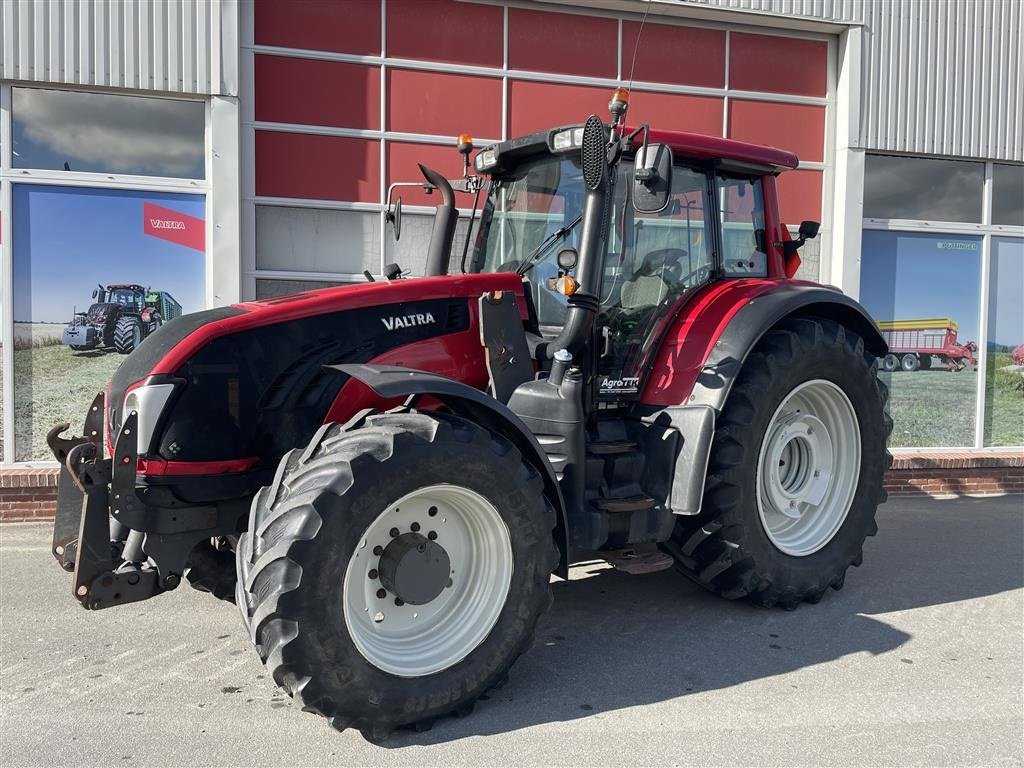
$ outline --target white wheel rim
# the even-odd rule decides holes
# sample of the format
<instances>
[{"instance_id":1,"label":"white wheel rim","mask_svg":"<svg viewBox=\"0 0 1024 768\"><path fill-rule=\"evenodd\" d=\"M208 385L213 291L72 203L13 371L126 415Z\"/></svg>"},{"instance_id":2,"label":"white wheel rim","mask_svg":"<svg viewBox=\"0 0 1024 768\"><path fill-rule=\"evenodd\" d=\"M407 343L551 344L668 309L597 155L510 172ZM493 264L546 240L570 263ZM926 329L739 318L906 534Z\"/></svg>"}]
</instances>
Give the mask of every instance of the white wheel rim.
<instances>
[{"instance_id":1,"label":"white wheel rim","mask_svg":"<svg viewBox=\"0 0 1024 768\"><path fill-rule=\"evenodd\" d=\"M855 493L861 465L861 446L859 424L853 407L845 393L834 382L818 379L802 383L790 392L775 411L762 443L757 464L757 504L763 528L775 547L788 555L801 557L813 554L830 542L845 521Z\"/></svg>"},{"instance_id":2,"label":"white wheel rim","mask_svg":"<svg viewBox=\"0 0 1024 768\"><path fill-rule=\"evenodd\" d=\"M381 670L401 677L418 677L442 671L460 662L485 640L493 628L505 604L513 572L513 556L508 528L495 506L480 494L463 486L441 484L418 489L393 503L366 528L346 569L343 592L344 617L350 637L365 659ZM396 605L396 594L377 597L382 581L369 575L378 568L380 557L373 549L389 545L392 528L404 534L413 531L418 523L420 535L437 534L435 541L447 552L451 565L450 584L428 603Z\"/></svg>"}]
</instances>

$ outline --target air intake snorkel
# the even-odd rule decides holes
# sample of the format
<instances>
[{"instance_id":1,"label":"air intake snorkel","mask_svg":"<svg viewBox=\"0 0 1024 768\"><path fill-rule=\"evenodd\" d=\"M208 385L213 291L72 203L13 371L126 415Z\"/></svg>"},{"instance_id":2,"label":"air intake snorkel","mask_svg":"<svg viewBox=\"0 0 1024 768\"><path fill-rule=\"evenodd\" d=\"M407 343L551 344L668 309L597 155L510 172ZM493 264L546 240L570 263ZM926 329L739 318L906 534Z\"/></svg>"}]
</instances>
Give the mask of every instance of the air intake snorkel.
<instances>
[{"instance_id":1,"label":"air intake snorkel","mask_svg":"<svg viewBox=\"0 0 1024 768\"><path fill-rule=\"evenodd\" d=\"M441 193L442 201L436 207L434 222L428 247L424 275L434 276L447 274L448 261L455 233L458 215L452 186L442 175L423 164L419 164L419 168L425 179Z\"/></svg>"},{"instance_id":2,"label":"air intake snorkel","mask_svg":"<svg viewBox=\"0 0 1024 768\"><path fill-rule=\"evenodd\" d=\"M579 287L568 299L568 307L565 324L559 336L537 350L538 360L556 359L555 367L560 368L556 353L560 350L568 351L570 360L578 354L589 340L600 302L599 293L603 257L605 253L612 182L609 170L609 130L596 115L591 115L585 123L582 141L581 156L585 193L579 246L579 262L576 274ZM563 372L553 370L552 374L559 375Z\"/></svg>"}]
</instances>

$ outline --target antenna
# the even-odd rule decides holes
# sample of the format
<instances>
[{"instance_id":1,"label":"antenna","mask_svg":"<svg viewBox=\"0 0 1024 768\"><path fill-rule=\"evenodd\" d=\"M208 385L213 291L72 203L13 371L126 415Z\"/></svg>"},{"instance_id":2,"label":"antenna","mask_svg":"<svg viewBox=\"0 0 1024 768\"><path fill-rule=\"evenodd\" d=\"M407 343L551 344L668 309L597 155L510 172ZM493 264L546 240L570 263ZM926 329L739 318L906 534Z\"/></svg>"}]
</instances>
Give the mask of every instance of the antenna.
<instances>
[{"instance_id":1,"label":"antenna","mask_svg":"<svg viewBox=\"0 0 1024 768\"><path fill-rule=\"evenodd\" d=\"M647 0L645 9L634 45L630 69L629 82L626 90L631 90L632 88L636 57L645 24L652 5L653 0Z\"/></svg>"}]
</instances>

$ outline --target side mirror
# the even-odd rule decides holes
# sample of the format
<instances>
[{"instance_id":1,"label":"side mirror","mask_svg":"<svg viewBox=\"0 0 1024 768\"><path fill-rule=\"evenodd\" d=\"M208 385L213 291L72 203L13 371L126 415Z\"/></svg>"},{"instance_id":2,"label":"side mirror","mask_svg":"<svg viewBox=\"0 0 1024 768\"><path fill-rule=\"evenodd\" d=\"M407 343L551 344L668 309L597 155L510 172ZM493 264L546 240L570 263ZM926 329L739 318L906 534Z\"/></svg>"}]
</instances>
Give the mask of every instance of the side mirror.
<instances>
[{"instance_id":1,"label":"side mirror","mask_svg":"<svg viewBox=\"0 0 1024 768\"><path fill-rule=\"evenodd\" d=\"M671 188L673 161L671 148L663 144L647 144L637 152L635 160L632 201L634 209L641 213L659 213L668 205Z\"/></svg>"},{"instance_id":2,"label":"side mirror","mask_svg":"<svg viewBox=\"0 0 1024 768\"><path fill-rule=\"evenodd\" d=\"M396 200L395 204L393 208L389 205L389 207L385 214L385 221L391 223L396 242L400 239L401 229L402 203L402 199L400 195Z\"/></svg>"},{"instance_id":3,"label":"side mirror","mask_svg":"<svg viewBox=\"0 0 1024 768\"><path fill-rule=\"evenodd\" d=\"M816 237L820 228L820 223L815 221L806 220L801 222L798 232L800 239L812 239Z\"/></svg>"}]
</instances>

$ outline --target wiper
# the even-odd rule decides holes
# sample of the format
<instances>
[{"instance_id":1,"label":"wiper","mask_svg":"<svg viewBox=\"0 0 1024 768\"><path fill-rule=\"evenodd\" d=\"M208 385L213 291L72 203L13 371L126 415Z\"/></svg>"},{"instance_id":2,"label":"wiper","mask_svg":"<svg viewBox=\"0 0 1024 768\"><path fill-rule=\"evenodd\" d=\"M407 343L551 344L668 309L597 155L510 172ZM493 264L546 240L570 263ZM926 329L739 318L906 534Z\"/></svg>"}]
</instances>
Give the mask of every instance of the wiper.
<instances>
[{"instance_id":1,"label":"wiper","mask_svg":"<svg viewBox=\"0 0 1024 768\"><path fill-rule=\"evenodd\" d=\"M529 255L516 271L519 276L523 276L534 266L535 262L545 255L554 243L563 238L574 228L579 224L582 219L582 213L568 224L555 231L541 242Z\"/></svg>"}]
</instances>

